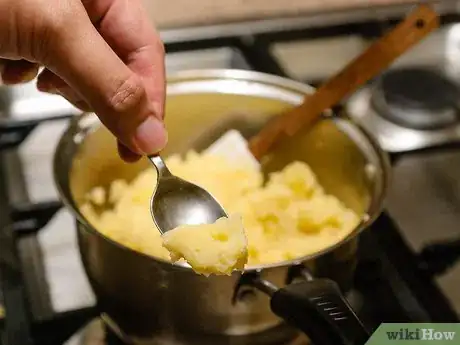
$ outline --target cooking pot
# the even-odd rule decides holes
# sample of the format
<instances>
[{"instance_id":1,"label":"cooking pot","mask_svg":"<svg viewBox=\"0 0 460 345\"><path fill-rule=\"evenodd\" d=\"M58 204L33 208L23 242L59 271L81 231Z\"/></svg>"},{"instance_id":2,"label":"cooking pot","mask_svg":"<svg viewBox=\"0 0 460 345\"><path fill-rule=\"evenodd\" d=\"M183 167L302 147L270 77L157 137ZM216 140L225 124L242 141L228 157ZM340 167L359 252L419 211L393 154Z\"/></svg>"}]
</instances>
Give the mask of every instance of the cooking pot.
<instances>
[{"instance_id":1,"label":"cooking pot","mask_svg":"<svg viewBox=\"0 0 460 345\"><path fill-rule=\"evenodd\" d=\"M118 159L115 140L94 114L85 114L74 119L60 140L54 157L54 174L61 198L77 219L78 238L82 261L97 299L102 319L128 342L155 341L181 334L191 343L195 340L202 345L207 338L214 345L218 341L237 343L241 340L268 343L293 334L283 320L301 329L317 344L363 344L368 334L341 295L350 288L356 261L358 234L369 226L380 213L387 185L389 167L386 155L364 130L343 116L333 116L329 112L312 128L306 129L284 142L263 160L263 173L279 170L294 159L308 163L327 192L336 196L347 206L362 216L360 223L346 239L323 251L294 260L246 268L243 274L205 277L194 273L189 267L140 254L100 234L79 211L86 193L96 186L108 187L113 180L121 178L130 180L149 166L145 159L131 165ZM192 149L201 150L230 128L237 128L248 138L273 116L301 102L304 95L313 92L312 87L290 80L255 72L235 70L199 70L181 72L168 79L166 126L169 132L169 142L163 156Z\"/></svg>"}]
</instances>

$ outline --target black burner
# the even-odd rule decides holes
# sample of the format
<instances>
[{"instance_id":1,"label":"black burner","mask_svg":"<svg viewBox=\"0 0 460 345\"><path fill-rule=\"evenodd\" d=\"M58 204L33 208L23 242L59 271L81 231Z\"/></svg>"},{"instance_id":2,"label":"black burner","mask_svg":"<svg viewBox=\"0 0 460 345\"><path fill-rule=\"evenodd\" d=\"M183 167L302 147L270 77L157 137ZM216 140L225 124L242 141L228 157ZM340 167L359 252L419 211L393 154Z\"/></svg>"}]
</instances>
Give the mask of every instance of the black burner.
<instances>
[{"instance_id":1,"label":"black burner","mask_svg":"<svg viewBox=\"0 0 460 345\"><path fill-rule=\"evenodd\" d=\"M376 86L372 99L375 110L382 116L389 120L402 126L417 129L437 129L449 126L455 123L459 120L458 101L460 94L459 87L439 73L431 70L419 68L411 68L409 69L400 69L388 72L382 76Z\"/></svg>"}]
</instances>

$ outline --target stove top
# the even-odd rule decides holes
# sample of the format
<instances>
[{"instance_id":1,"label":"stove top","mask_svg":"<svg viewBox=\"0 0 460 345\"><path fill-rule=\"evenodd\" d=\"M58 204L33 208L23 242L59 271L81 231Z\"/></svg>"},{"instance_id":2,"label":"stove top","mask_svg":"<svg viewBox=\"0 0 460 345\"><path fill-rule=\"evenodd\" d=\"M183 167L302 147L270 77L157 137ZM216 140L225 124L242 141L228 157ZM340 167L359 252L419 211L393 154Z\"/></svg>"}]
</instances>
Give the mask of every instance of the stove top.
<instances>
[{"instance_id":1,"label":"stove top","mask_svg":"<svg viewBox=\"0 0 460 345\"><path fill-rule=\"evenodd\" d=\"M381 116L390 121L407 128L423 130L433 130L455 126L460 119L458 104L460 93L459 86L441 74L429 69L415 68L404 68L391 71L383 75L374 87L371 99L374 110Z\"/></svg>"},{"instance_id":2,"label":"stove top","mask_svg":"<svg viewBox=\"0 0 460 345\"><path fill-rule=\"evenodd\" d=\"M98 318L95 318L88 323L77 332L74 334L73 338L68 341L65 345L122 345L126 344L113 332L106 326L102 319ZM308 345L309 343L307 338L303 335L294 334L290 341L279 340L279 336L277 334L277 328L275 330L265 333L256 341L246 342L255 345ZM186 339L182 339L172 336L165 336L161 342L143 343L147 345L151 344L174 345L203 345L226 344L230 342L227 340L216 341L214 338L206 339L200 339L193 343Z\"/></svg>"},{"instance_id":3,"label":"stove top","mask_svg":"<svg viewBox=\"0 0 460 345\"><path fill-rule=\"evenodd\" d=\"M460 298L457 291L460 269L456 262L460 252L460 238L458 233L460 194L460 150L456 145L460 138L456 99L460 59L455 51L460 35L460 16L446 14L443 18L443 28L398 62L385 74L352 96L342 108L374 134L384 148L393 155L395 175L387 209L371 228L362 234L354 287L347 297L366 325L373 330L383 322L459 322ZM59 136L76 110L58 97L41 94L32 84L0 90L0 304L5 308L5 316L0 315L0 342L10 345L51 344L118 344L123 343L101 323L97 306L80 262L75 236L74 221L58 200L51 173L51 158ZM313 84L319 83L346 63L394 21L372 21L268 32L246 36L240 29L237 35L193 40L173 40L166 45L168 72L192 68L230 68L249 69L289 77ZM303 345L304 339L299 337L293 345ZM435 147L439 151L427 152L420 150Z\"/></svg>"}]
</instances>

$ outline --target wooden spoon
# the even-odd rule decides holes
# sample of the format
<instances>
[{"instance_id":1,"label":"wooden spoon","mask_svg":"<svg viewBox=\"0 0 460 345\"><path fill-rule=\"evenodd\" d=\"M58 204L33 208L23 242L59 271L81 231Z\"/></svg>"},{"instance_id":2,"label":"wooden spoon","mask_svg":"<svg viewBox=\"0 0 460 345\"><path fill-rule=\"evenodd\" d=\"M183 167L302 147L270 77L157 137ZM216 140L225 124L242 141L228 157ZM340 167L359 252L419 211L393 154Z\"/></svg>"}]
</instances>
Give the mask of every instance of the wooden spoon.
<instances>
[{"instance_id":1,"label":"wooden spoon","mask_svg":"<svg viewBox=\"0 0 460 345\"><path fill-rule=\"evenodd\" d=\"M436 12L428 5L420 5L391 31L376 41L342 70L319 87L313 95L306 95L302 104L273 119L256 135L249 142L249 149L258 161L279 143L284 137L293 135L306 126L313 123L320 118L323 112L337 104L344 98L356 90L384 70L395 60L434 30L439 27L439 18Z\"/></svg>"}]
</instances>

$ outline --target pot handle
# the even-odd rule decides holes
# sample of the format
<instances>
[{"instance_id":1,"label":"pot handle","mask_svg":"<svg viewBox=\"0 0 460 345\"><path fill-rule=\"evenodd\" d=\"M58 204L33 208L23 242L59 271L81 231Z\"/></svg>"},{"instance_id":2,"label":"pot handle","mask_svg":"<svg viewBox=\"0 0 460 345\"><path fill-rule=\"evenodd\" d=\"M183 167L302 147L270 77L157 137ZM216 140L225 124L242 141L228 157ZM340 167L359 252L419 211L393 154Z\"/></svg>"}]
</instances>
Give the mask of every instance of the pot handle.
<instances>
[{"instance_id":1,"label":"pot handle","mask_svg":"<svg viewBox=\"0 0 460 345\"><path fill-rule=\"evenodd\" d=\"M327 279L317 279L293 283L279 289L269 282L257 278L253 283L260 290L271 295L271 308L274 313L293 326L305 333L315 345L364 345L371 335L354 312L334 281Z\"/></svg>"},{"instance_id":2,"label":"pot handle","mask_svg":"<svg viewBox=\"0 0 460 345\"><path fill-rule=\"evenodd\" d=\"M428 245L420 252L419 257L420 262L419 265L423 270L432 276L441 275L453 266L460 258L460 238L433 243Z\"/></svg>"}]
</instances>

